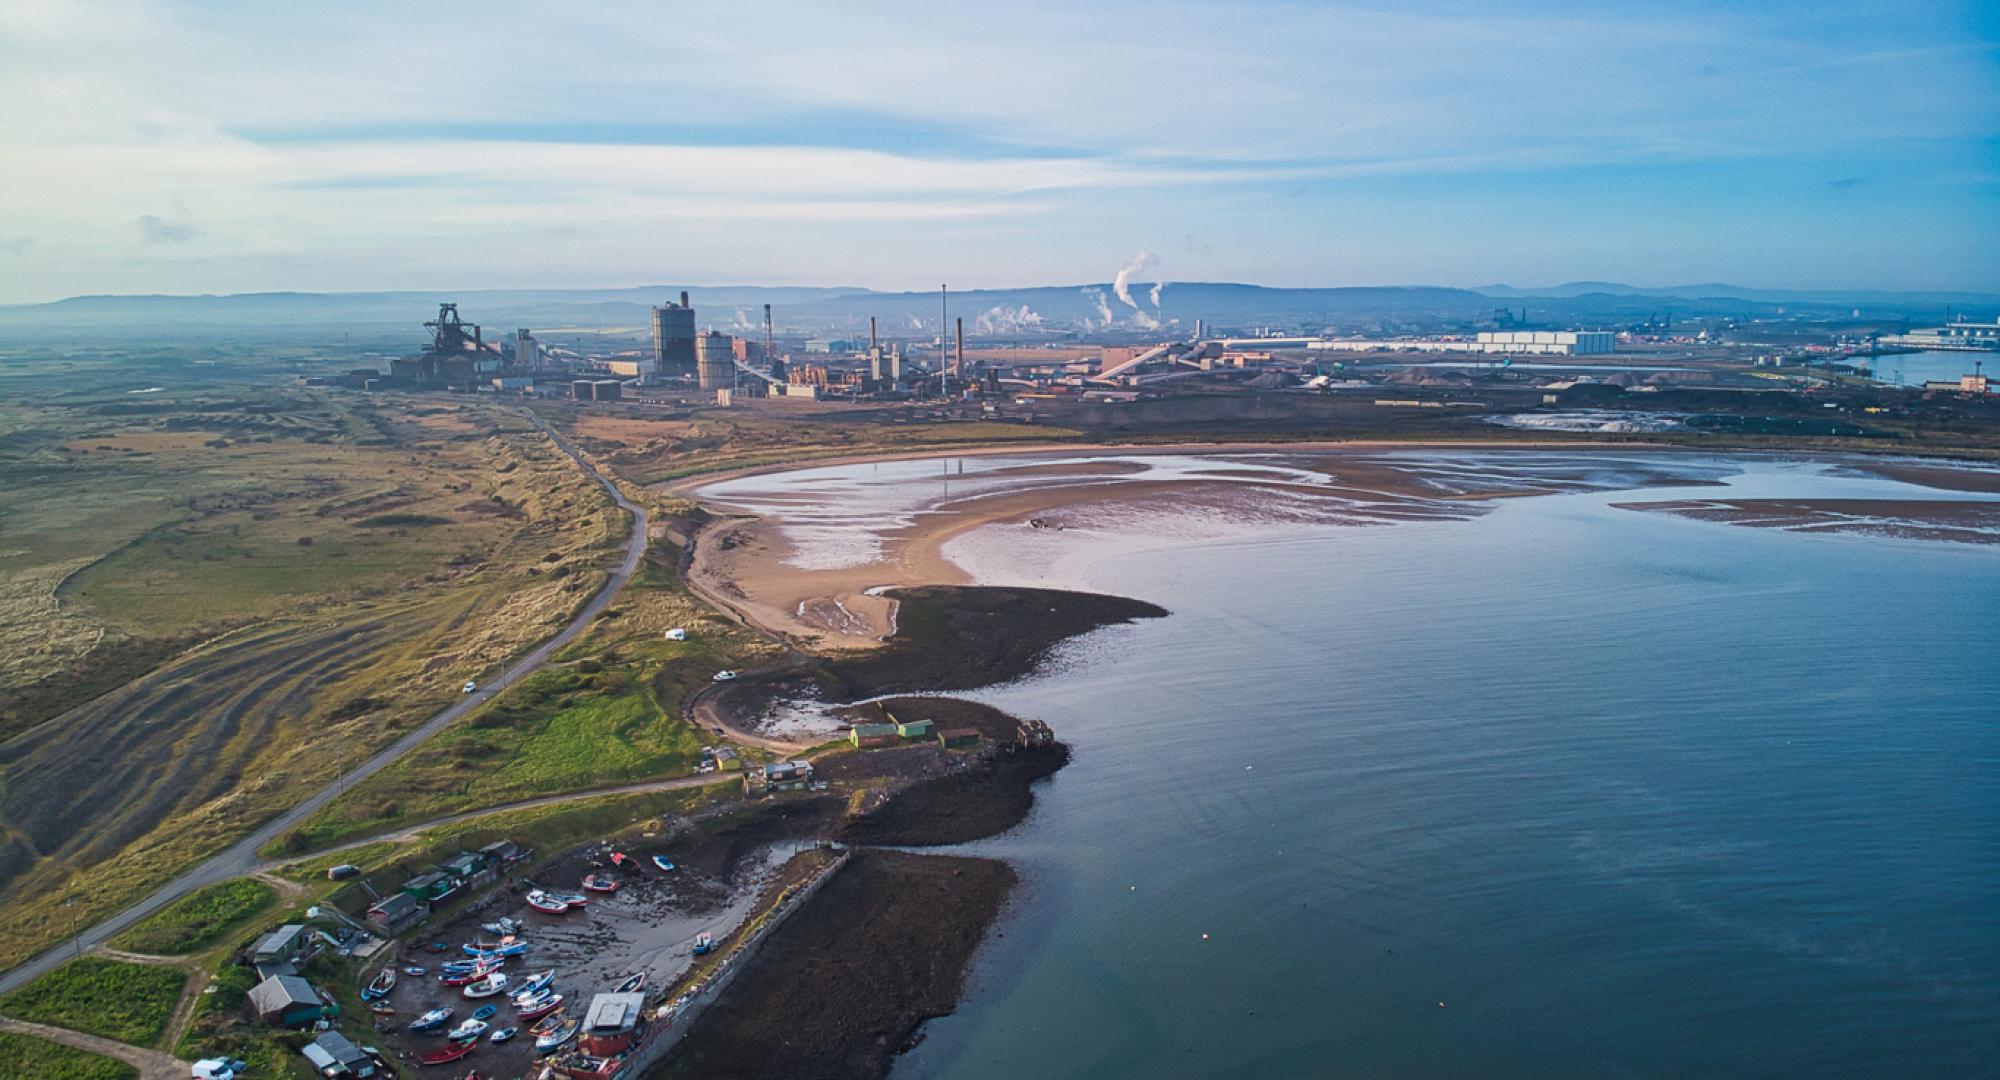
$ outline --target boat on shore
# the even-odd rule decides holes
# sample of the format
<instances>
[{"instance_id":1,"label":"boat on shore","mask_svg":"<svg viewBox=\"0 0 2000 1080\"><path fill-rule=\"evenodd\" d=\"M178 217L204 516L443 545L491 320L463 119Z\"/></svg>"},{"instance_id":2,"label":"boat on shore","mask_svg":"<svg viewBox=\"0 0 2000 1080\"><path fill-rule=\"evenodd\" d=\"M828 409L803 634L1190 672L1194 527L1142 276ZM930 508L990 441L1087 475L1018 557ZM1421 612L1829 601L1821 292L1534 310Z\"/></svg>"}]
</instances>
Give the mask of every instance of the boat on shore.
<instances>
[{"instance_id":1,"label":"boat on shore","mask_svg":"<svg viewBox=\"0 0 2000 1080\"><path fill-rule=\"evenodd\" d=\"M672 872L675 868L675 864L667 859L664 855L655 854L651 858L654 864L663 872Z\"/></svg>"},{"instance_id":2,"label":"boat on shore","mask_svg":"<svg viewBox=\"0 0 2000 1080\"><path fill-rule=\"evenodd\" d=\"M504 973L494 972L483 979L465 986L461 992L467 999L476 999L496 996L506 991L508 984L508 978Z\"/></svg>"},{"instance_id":3,"label":"boat on shore","mask_svg":"<svg viewBox=\"0 0 2000 1080\"><path fill-rule=\"evenodd\" d=\"M536 1041L536 1050L538 1054L548 1054L553 1052L574 1039L581 1025L577 1019L572 1017L564 1019L562 1023L549 1033L539 1036Z\"/></svg>"},{"instance_id":4,"label":"boat on shore","mask_svg":"<svg viewBox=\"0 0 2000 1080\"><path fill-rule=\"evenodd\" d=\"M523 928L523 923L509 917L502 917L493 921L481 924L481 929L498 937L502 938L511 937Z\"/></svg>"},{"instance_id":5,"label":"boat on shore","mask_svg":"<svg viewBox=\"0 0 2000 1080\"><path fill-rule=\"evenodd\" d=\"M552 983L555 973L554 969L549 969L525 977L514 989L514 996L517 1001L524 997L541 995Z\"/></svg>"},{"instance_id":6,"label":"boat on shore","mask_svg":"<svg viewBox=\"0 0 2000 1080\"><path fill-rule=\"evenodd\" d=\"M361 991L361 999L365 1002L387 997L394 989L397 979L396 967L392 964L383 968Z\"/></svg>"},{"instance_id":7,"label":"boat on shore","mask_svg":"<svg viewBox=\"0 0 2000 1080\"><path fill-rule=\"evenodd\" d=\"M469 971L449 973L440 977L440 984L449 987L461 987L480 982L499 971L500 965L497 961L490 964L484 964Z\"/></svg>"},{"instance_id":8,"label":"boat on shore","mask_svg":"<svg viewBox=\"0 0 2000 1080\"><path fill-rule=\"evenodd\" d=\"M451 1030L447 1035L448 1040L454 1042L475 1041L488 1031L490 1025L486 1021L469 1018Z\"/></svg>"},{"instance_id":9,"label":"boat on shore","mask_svg":"<svg viewBox=\"0 0 2000 1080\"><path fill-rule=\"evenodd\" d=\"M517 1007L517 1017L525 1022L543 1018L560 1009L564 999L561 995L550 995L531 1004L525 1008Z\"/></svg>"},{"instance_id":10,"label":"boat on shore","mask_svg":"<svg viewBox=\"0 0 2000 1080\"><path fill-rule=\"evenodd\" d=\"M480 959L517 956L524 954L528 946L527 942L510 936L493 943L475 941L461 946L462 950L468 955Z\"/></svg>"},{"instance_id":11,"label":"boat on shore","mask_svg":"<svg viewBox=\"0 0 2000 1080\"><path fill-rule=\"evenodd\" d=\"M565 893L549 893L550 898L574 908L586 906L590 900L586 894L579 892L569 892Z\"/></svg>"},{"instance_id":12,"label":"boat on shore","mask_svg":"<svg viewBox=\"0 0 2000 1080\"><path fill-rule=\"evenodd\" d=\"M594 892L604 894L612 894L617 892L622 884L613 876L593 874L585 877L582 882L582 888L587 892Z\"/></svg>"},{"instance_id":13,"label":"boat on shore","mask_svg":"<svg viewBox=\"0 0 2000 1080\"><path fill-rule=\"evenodd\" d=\"M454 1010L447 1006L439 1006L426 1011L409 1024L409 1031L423 1033L441 1028L453 1015Z\"/></svg>"},{"instance_id":14,"label":"boat on shore","mask_svg":"<svg viewBox=\"0 0 2000 1080\"><path fill-rule=\"evenodd\" d=\"M714 947L712 934L706 930L697 934L692 947L692 954L698 956L705 955L712 951Z\"/></svg>"},{"instance_id":15,"label":"boat on shore","mask_svg":"<svg viewBox=\"0 0 2000 1080\"><path fill-rule=\"evenodd\" d=\"M647 976L646 972L640 971L631 974L615 987L613 993L628 993L642 990L646 984Z\"/></svg>"},{"instance_id":16,"label":"boat on shore","mask_svg":"<svg viewBox=\"0 0 2000 1080\"><path fill-rule=\"evenodd\" d=\"M437 1050L419 1057L418 1064L425 1066L431 1066L447 1064L462 1059L471 1053L478 1044L477 1039L468 1041L448 1043Z\"/></svg>"},{"instance_id":17,"label":"boat on shore","mask_svg":"<svg viewBox=\"0 0 2000 1080\"><path fill-rule=\"evenodd\" d=\"M524 900L531 909L547 914L563 914L569 910L569 904L538 888L529 892Z\"/></svg>"}]
</instances>

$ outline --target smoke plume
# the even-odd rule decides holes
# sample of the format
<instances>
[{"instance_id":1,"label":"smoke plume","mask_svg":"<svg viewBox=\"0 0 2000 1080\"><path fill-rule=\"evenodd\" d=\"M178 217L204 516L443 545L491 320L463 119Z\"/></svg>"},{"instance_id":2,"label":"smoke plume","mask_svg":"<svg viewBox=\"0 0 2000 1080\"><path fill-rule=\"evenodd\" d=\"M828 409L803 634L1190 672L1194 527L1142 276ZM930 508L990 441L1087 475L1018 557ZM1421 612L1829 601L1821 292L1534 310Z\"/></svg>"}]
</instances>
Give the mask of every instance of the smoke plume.
<instances>
[{"instance_id":1,"label":"smoke plume","mask_svg":"<svg viewBox=\"0 0 2000 1080\"><path fill-rule=\"evenodd\" d=\"M1148 313L1133 300L1130 290L1131 280L1136 275L1158 267L1158 258L1150 252L1142 251L1125 264L1117 274L1113 284L1114 292L1120 300L1132 310L1135 323L1147 328L1155 328L1160 324L1155 314ZM1154 304L1157 311L1160 288L1157 284L1153 293Z\"/></svg>"}]
</instances>

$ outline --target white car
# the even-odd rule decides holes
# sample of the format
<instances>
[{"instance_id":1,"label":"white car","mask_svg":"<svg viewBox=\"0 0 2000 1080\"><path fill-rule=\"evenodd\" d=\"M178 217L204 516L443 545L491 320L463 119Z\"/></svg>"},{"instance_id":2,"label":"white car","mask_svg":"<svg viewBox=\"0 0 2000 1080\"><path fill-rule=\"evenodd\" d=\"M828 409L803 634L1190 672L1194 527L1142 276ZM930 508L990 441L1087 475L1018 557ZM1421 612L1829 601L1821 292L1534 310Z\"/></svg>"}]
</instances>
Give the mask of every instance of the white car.
<instances>
[{"instance_id":1,"label":"white car","mask_svg":"<svg viewBox=\"0 0 2000 1080\"><path fill-rule=\"evenodd\" d=\"M666 631L664 636L666 640L675 641L683 641L687 640L688 635L686 630L682 628L674 628Z\"/></svg>"},{"instance_id":2,"label":"white car","mask_svg":"<svg viewBox=\"0 0 2000 1080\"><path fill-rule=\"evenodd\" d=\"M462 692L466 694L474 693L477 689L477 685L475 681L468 681L464 684Z\"/></svg>"},{"instance_id":3,"label":"white car","mask_svg":"<svg viewBox=\"0 0 2000 1080\"><path fill-rule=\"evenodd\" d=\"M714 681L720 682L733 680L738 677L738 673L732 670L725 669L716 673L713 677Z\"/></svg>"}]
</instances>

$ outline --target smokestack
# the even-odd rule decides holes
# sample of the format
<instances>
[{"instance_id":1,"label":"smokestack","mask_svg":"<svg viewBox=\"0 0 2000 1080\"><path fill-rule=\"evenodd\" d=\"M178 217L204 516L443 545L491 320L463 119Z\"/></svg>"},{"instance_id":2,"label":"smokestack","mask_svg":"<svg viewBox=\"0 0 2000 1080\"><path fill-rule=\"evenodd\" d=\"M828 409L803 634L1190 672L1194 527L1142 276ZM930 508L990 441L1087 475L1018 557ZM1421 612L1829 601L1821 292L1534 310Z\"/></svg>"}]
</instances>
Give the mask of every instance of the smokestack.
<instances>
[{"instance_id":1,"label":"smokestack","mask_svg":"<svg viewBox=\"0 0 2000 1080\"><path fill-rule=\"evenodd\" d=\"M939 340L940 354L940 368L944 363L944 356L948 344L946 334L949 325L948 306L948 285L940 284L941 296Z\"/></svg>"},{"instance_id":2,"label":"smokestack","mask_svg":"<svg viewBox=\"0 0 2000 1080\"><path fill-rule=\"evenodd\" d=\"M876 319L873 315L870 318L870 349L873 350L879 347L878 345Z\"/></svg>"},{"instance_id":3,"label":"smokestack","mask_svg":"<svg viewBox=\"0 0 2000 1080\"><path fill-rule=\"evenodd\" d=\"M964 347L963 320L960 316L956 321L956 357L953 368L954 377L963 377Z\"/></svg>"},{"instance_id":4,"label":"smokestack","mask_svg":"<svg viewBox=\"0 0 2000 1080\"><path fill-rule=\"evenodd\" d=\"M687 291L681 291L679 295L680 301L680 306L685 309L690 307L689 295Z\"/></svg>"}]
</instances>

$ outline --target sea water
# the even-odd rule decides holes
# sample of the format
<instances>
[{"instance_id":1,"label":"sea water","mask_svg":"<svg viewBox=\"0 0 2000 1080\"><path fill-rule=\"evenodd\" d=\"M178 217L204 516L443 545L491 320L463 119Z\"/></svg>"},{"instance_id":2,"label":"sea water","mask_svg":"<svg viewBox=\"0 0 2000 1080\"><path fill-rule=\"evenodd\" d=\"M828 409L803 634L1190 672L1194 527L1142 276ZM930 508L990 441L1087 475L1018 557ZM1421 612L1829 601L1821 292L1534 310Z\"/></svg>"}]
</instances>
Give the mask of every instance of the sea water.
<instances>
[{"instance_id":1,"label":"sea water","mask_svg":"<svg viewBox=\"0 0 2000 1080\"><path fill-rule=\"evenodd\" d=\"M1615 509L1612 503L1719 494L1696 488L1509 499L1478 520L1264 531L1159 549L1104 537L1053 563L989 529L947 550L987 578L1082 587L1160 602L1174 615L1082 638L1044 675L979 697L1050 722L1076 750L1021 829L966 849L1014 861L1025 884L977 962L964 1004L896 1067L897 1078L1137 1077L1970 1076L2000 1073L2000 548L1883 538L1798 534ZM1933 491L1827 477L1817 466L1749 460L1730 466L1732 495L1941 495Z\"/></svg>"}]
</instances>

